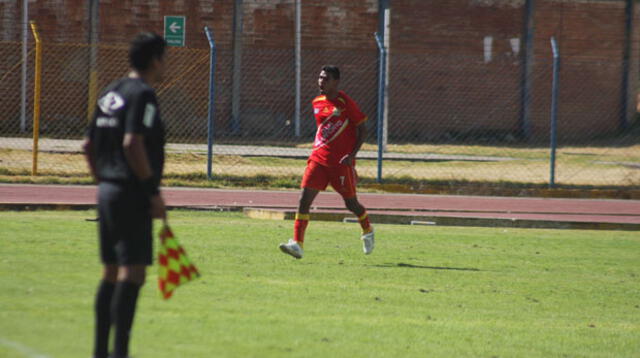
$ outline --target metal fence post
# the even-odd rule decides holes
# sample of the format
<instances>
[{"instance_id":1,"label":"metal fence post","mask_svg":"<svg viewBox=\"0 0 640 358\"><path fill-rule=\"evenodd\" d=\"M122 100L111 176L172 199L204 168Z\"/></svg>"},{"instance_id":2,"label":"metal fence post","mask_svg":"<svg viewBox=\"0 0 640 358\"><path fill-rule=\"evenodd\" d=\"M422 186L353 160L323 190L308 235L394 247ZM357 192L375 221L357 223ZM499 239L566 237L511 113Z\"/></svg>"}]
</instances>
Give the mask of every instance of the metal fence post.
<instances>
[{"instance_id":1,"label":"metal fence post","mask_svg":"<svg viewBox=\"0 0 640 358\"><path fill-rule=\"evenodd\" d=\"M30 20L30 24L35 41L35 65L34 88L34 96L33 103L34 101L33 120L33 136L32 159L32 174L33 176L37 175L38 165L38 154L39 134L40 112L41 86L42 64L42 49L41 38L40 38L36 23Z\"/></svg>"},{"instance_id":2,"label":"metal fence post","mask_svg":"<svg viewBox=\"0 0 640 358\"><path fill-rule=\"evenodd\" d=\"M374 34L379 51L379 60L378 83L378 93L377 116L377 143L378 147L377 164L377 176L376 181L380 184L382 181L382 166L384 147L383 137L384 115L385 82L386 74L386 67L385 63L386 59L386 50L384 47L382 36L377 32Z\"/></svg>"},{"instance_id":3,"label":"metal fence post","mask_svg":"<svg viewBox=\"0 0 640 358\"><path fill-rule=\"evenodd\" d=\"M241 133L241 118L240 120L241 110L242 80L242 58L243 52L242 48L243 38L243 0L235 0L234 4L233 31L232 36L233 46L232 83L232 114L230 126L231 134L238 135Z\"/></svg>"},{"instance_id":4,"label":"metal fence post","mask_svg":"<svg viewBox=\"0 0 640 358\"><path fill-rule=\"evenodd\" d=\"M629 124L628 120L629 114L629 96L630 90L629 86L630 68L630 64L632 43L633 31L634 13L635 13L633 0L626 0L625 15L625 29L622 68L621 97L621 101L619 125L619 130L623 130L627 129Z\"/></svg>"},{"instance_id":5,"label":"metal fence post","mask_svg":"<svg viewBox=\"0 0 640 358\"><path fill-rule=\"evenodd\" d=\"M389 94L387 90L389 83L389 62L390 40L390 24L389 26L390 18L390 0L378 0L378 34L381 36L386 55L385 58L385 71L384 86L385 90L383 120L383 130L382 134L383 140L383 151L387 152L388 136L388 114L389 110L388 103L389 103L388 96Z\"/></svg>"},{"instance_id":6,"label":"metal fence post","mask_svg":"<svg viewBox=\"0 0 640 358\"><path fill-rule=\"evenodd\" d=\"M215 41L212 33L209 27L205 26L204 30L208 40L210 48L209 89L208 119L208 130L207 153L207 177L210 181L212 178L213 145L214 137L214 129L215 107L215 78L216 56L217 55Z\"/></svg>"},{"instance_id":7,"label":"metal fence post","mask_svg":"<svg viewBox=\"0 0 640 358\"><path fill-rule=\"evenodd\" d=\"M552 188L555 186L556 150L557 146L557 114L558 110L559 78L560 55L555 37L551 37L551 43L553 55L553 67L552 88L551 111L550 136L550 178L549 187Z\"/></svg>"},{"instance_id":8,"label":"metal fence post","mask_svg":"<svg viewBox=\"0 0 640 358\"><path fill-rule=\"evenodd\" d=\"M301 137L301 65L301 5L301 0L296 0L295 3L295 54L295 98L294 133L296 137Z\"/></svg>"},{"instance_id":9,"label":"metal fence post","mask_svg":"<svg viewBox=\"0 0 640 358\"><path fill-rule=\"evenodd\" d=\"M89 41L89 65L88 92L87 115L87 122L91 121L93 117L98 94L98 75L97 68L98 48L97 50L98 42L98 32L99 10L99 0L89 0L89 12L88 16L90 25L88 43Z\"/></svg>"},{"instance_id":10,"label":"metal fence post","mask_svg":"<svg viewBox=\"0 0 640 358\"><path fill-rule=\"evenodd\" d=\"M27 95L27 68L28 64L27 59L28 31L28 16L29 7L28 0L23 0L22 37L22 66L21 89L21 111L20 128L20 132L26 132L26 117Z\"/></svg>"},{"instance_id":11,"label":"metal fence post","mask_svg":"<svg viewBox=\"0 0 640 358\"><path fill-rule=\"evenodd\" d=\"M534 0L525 0L524 11L524 39L523 64L521 82L521 110L519 126L520 135L528 141L531 137L531 129L530 116L532 85L533 62L534 54L533 55L535 25L534 24L534 11L535 7Z\"/></svg>"}]
</instances>

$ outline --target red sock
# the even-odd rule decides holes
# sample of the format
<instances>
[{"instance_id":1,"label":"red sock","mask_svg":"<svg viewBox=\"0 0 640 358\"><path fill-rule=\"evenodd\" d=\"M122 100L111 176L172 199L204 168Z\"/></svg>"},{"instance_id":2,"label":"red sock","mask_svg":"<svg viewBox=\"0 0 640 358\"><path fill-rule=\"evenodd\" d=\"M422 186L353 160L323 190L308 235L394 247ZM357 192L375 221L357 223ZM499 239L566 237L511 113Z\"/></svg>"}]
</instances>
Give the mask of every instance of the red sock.
<instances>
[{"instance_id":1,"label":"red sock","mask_svg":"<svg viewBox=\"0 0 640 358\"><path fill-rule=\"evenodd\" d=\"M367 212L366 214L366 210L358 219L362 229L362 232L365 234L371 232L372 230L371 224Z\"/></svg>"},{"instance_id":2,"label":"red sock","mask_svg":"<svg viewBox=\"0 0 640 358\"><path fill-rule=\"evenodd\" d=\"M305 231L308 225L310 214L303 214L297 213L295 218L294 229L294 240L302 247L304 243L304 239Z\"/></svg>"}]
</instances>

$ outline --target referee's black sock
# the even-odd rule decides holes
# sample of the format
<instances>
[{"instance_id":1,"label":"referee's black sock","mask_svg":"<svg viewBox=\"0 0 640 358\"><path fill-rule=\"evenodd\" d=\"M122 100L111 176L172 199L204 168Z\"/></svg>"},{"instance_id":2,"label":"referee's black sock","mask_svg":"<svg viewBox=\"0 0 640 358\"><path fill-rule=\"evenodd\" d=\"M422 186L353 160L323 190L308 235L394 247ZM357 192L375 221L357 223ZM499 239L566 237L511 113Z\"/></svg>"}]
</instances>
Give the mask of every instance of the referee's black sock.
<instances>
[{"instance_id":1,"label":"referee's black sock","mask_svg":"<svg viewBox=\"0 0 640 358\"><path fill-rule=\"evenodd\" d=\"M109 336L111 324L111 303L115 287L114 283L104 280L102 280L99 285L96 293L94 310L95 308L95 324L94 357L99 358L106 358L108 355L108 350Z\"/></svg>"},{"instance_id":2,"label":"referee's black sock","mask_svg":"<svg viewBox=\"0 0 640 358\"><path fill-rule=\"evenodd\" d=\"M114 293L111 312L115 328L115 348L113 353L117 357L127 357L131 327L133 323L138 295L141 285L136 283L125 281L118 281Z\"/></svg>"}]
</instances>

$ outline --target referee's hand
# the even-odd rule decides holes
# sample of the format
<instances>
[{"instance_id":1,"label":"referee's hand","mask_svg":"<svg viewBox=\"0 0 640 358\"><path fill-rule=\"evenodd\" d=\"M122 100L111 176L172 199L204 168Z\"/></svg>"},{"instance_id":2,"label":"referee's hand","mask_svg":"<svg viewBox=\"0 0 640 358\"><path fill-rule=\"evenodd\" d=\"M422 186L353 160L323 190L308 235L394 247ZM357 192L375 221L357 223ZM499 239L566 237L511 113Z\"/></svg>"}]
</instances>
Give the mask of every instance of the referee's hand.
<instances>
[{"instance_id":1,"label":"referee's hand","mask_svg":"<svg viewBox=\"0 0 640 358\"><path fill-rule=\"evenodd\" d=\"M166 209L164 201L161 195L159 194L151 197L151 212L152 218L161 219L165 219L166 217Z\"/></svg>"}]
</instances>

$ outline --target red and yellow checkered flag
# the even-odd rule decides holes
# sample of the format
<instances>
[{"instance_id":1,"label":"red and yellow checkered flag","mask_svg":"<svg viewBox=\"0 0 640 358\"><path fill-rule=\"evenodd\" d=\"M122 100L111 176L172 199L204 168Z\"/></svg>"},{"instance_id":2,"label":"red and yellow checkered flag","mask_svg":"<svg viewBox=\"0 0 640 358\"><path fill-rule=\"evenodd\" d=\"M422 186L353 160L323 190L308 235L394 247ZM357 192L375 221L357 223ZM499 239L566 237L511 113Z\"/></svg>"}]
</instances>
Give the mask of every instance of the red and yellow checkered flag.
<instances>
[{"instance_id":1,"label":"red and yellow checkered flag","mask_svg":"<svg viewBox=\"0 0 640 358\"><path fill-rule=\"evenodd\" d=\"M176 239L168 225L165 224L160 233L160 247L158 253L159 269L158 276L159 288L164 299L169 299L172 295L174 290L180 285L188 282L200 276L198 271L188 258L185 251Z\"/></svg>"}]
</instances>

